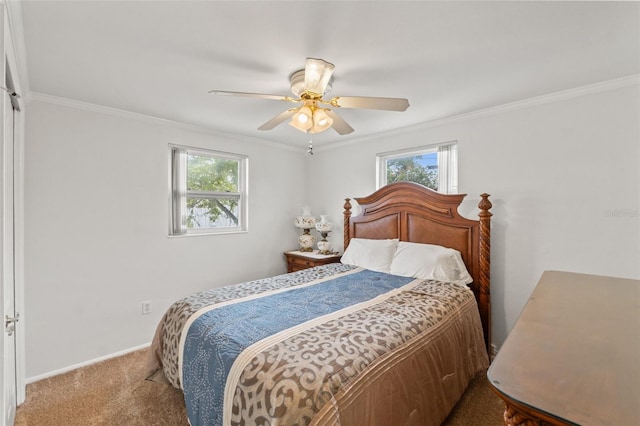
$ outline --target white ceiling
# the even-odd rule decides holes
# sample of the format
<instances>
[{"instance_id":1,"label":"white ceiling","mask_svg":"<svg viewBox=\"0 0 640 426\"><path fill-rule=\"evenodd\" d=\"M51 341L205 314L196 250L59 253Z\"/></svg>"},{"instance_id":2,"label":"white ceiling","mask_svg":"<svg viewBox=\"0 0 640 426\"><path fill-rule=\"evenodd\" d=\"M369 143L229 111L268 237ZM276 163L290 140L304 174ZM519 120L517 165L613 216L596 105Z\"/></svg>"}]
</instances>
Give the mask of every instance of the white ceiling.
<instances>
[{"instance_id":1,"label":"white ceiling","mask_svg":"<svg viewBox=\"0 0 640 426\"><path fill-rule=\"evenodd\" d=\"M400 128L572 88L640 73L640 2L536 2L260 1L22 1L23 27L29 88L31 92L82 101L231 133L305 146L306 136L284 123L270 131L257 131L257 127L292 105L277 101L208 95L210 89L289 95L289 74L303 67L305 57L321 58L336 64L332 95L406 97L411 105L406 112L343 109L338 112L356 131L344 137L331 130L313 137L316 146Z\"/></svg>"}]
</instances>

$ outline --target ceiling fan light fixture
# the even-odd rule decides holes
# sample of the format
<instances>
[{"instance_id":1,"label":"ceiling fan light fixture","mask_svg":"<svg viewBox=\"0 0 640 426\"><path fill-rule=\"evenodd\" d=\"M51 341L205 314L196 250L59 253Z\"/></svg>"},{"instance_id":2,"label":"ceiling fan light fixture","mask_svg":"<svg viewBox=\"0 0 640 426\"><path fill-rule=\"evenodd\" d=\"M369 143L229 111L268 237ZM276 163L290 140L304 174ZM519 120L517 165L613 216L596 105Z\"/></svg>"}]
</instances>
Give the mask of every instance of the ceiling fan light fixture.
<instances>
[{"instance_id":1,"label":"ceiling fan light fixture","mask_svg":"<svg viewBox=\"0 0 640 426\"><path fill-rule=\"evenodd\" d=\"M321 59L311 58L306 58L305 71L304 75L305 81L304 86L306 91L314 93L321 96L324 92L327 85L328 85L333 73L335 66L328 62Z\"/></svg>"},{"instance_id":2,"label":"ceiling fan light fixture","mask_svg":"<svg viewBox=\"0 0 640 426\"><path fill-rule=\"evenodd\" d=\"M333 119L328 115L324 109L316 109L313 114L313 126L311 132L314 133L319 133L324 131L330 128L333 123Z\"/></svg>"},{"instance_id":3,"label":"ceiling fan light fixture","mask_svg":"<svg viewBox=\"0 0 640 426\"><path fill-rule=\"evenodd\" d=\"M296 71L290 75L290 90L297 98L301 98L303 93L305 92L305 69L301 69ZM324 93L328 93L332 90L333 76L331 77L325 86Z\"/></svg>"},{"instance_id":4,"label":"ceiling fan light fixture","mask_svg":"<svg viewBox=\"0 0 640 426\"><path fill-rule=\"evenodd\" d=\"M308 106L301 106L293 116L289 124L295 128L303 132L306 132L313 127L313 114L311 110Z\"/></svg>"}]
</instances>

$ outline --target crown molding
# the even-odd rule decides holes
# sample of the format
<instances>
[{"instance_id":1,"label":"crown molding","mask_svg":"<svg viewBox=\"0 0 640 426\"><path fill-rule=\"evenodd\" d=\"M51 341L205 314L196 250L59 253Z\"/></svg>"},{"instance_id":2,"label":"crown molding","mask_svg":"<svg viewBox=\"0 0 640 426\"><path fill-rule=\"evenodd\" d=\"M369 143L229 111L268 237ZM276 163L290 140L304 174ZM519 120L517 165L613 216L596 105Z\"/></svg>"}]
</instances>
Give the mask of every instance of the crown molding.
<instances>
[{"instance_id":1,"label":"crown molding","mask_svg":"<svg viewBox=\"0 0 640 426\"><path fill-rule=\"evenodd\" d=\"M425 122L397 129L379 133L375 135L355 138L322 146L313 147L316 152L322 152L385 137L390 137L402 135L432 128L476 119L535 106L567 100L579 97L640 84L640 73L629 76L574 88L470 112ZM214 129L156 117L115 108L34 92L29 92L26 97L29 102L34 101L126 118L158 125L163 125L179 129L201 133L253 143L259 142L277 148L300 153L306 153L306 147L297 147L269 140L222 132Z\"/></svg>"},{"instance_id":2,"label":"crown molding","mask_svg":"<svg viewBox=\"0 0 640 426\"><path fill-rule=\"evenodd\" d=\"M264 139L254 138L247 136L223 132L215 129L185 123L134 112L66 98L34 92L29 93L29 102L38 102L56 105L91 112L109 115L142 122L155 125L161 125L181 130L193 132L250 143L258 143L280 149L301 153L306 152L305 149Z\"/></svg>"},{"instance_id":3,"label":"crown molding","mask_svg":"<svg viewBox=\"0 0 640 426\"><path fill-rule=\"evenodd\" d=\"M316 148L315 152L321 152L363 142L369 142L374 139L378 139L382 137L389 137L402 135L441 126L483 118L503 113L566 100L636 85L640 85L640 74L633 75L578 87L509 103L452 116L446 117L380 133L375 135L351 139Z\"/></svg>"}]
</instances>

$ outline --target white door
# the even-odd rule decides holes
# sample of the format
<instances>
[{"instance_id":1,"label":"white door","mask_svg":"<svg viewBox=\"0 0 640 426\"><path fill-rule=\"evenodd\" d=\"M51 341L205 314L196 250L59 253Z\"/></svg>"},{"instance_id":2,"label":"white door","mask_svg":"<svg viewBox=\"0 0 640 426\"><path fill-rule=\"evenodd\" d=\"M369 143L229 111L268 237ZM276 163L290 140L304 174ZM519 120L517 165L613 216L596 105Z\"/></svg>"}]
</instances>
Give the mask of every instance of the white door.
<instances>
[{"instance_id":1,"label":"white door","mask_svg":"<svg viewBox=\"0 0 640 426\"><path fill-rule=\"evenodd\" d=\"M1 311L3 328L1 348L2 358L2 381L3 385L2 398L3 425L13 425L15 416L17 392L16 371L16 343L15 322L17 318L17 313L15 309L15 269L14 186L14 111L9 95L3 92L2 125L3 129L0 167L1 171L0 175L1 183L0 187L2 195L0 198L2 223L1 229L2 239L0 258L0 285L2 293L2 307Z\"/></svg>"}]
</instances>

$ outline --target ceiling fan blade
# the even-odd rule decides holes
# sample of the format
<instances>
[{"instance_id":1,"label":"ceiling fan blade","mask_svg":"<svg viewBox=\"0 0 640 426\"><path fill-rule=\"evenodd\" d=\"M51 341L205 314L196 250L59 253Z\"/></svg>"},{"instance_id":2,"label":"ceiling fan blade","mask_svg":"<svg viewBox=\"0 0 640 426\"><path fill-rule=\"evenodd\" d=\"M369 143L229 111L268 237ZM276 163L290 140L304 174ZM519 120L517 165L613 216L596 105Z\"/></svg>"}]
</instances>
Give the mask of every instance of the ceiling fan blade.
<instances>
[{"instance_id":1,"label":"ceiling fan blade","mask_svg":"<svg viewBox=\"0 0 640 426\"><path fill-rule=\"evenodd\" d=\"M304 89L310 92L317 94L321 96L324 92L331 78L335 65L321 59L311 58L306 58L304 76L305 79L304 84Z\"/></svg>"},{"instance_id":2,"label":"ceiling fan blade","mask_svg":"<svg viewBox=\"0 0 640 426\"><path fill-rule=\"evenodd\" d=\"M330 104L336 107L351 108L373 109L395 111L405 111L409 106L408 100L404 98L394 98L372 97L364 97L338 96L331 99Z\"/></svg>"},{"instance_id":3,"label":"ceiling fan blade","mask_svg":"<svg viewBox=\"0 0 640 426\"><path fill-rule=\"evenodd\" d=\"M333 120L332 127L335 131L341 135L352 133L354 130L349 124L336 113L330 109L325 109L327 115Z\"/></svg>"},{"instance_id":4,"label":"ceiling fan blade","mask_svg":"<svg viewBox=\"0 0 640 426\"><path fill-rule=\"evenodd\" d=\"M241 92L228 91L216 90L212 90L207 93L225 96L236 96L267 99L273 100L290 101L294 102L299 101L288 96L255 93Z\"/></svg>"},{"instance_id":5,"label":"ceiling fan blade","mask_svg":"<svg viewBox=\"0 0 640 426\"><path fill-rule=\"evenodd\" d=\"M258 128L260 130L270 130L289 118L289 117L293 116L297 109L296 107L291 109L287 110L268 121Z\"/></svg>"}]
</instances>

